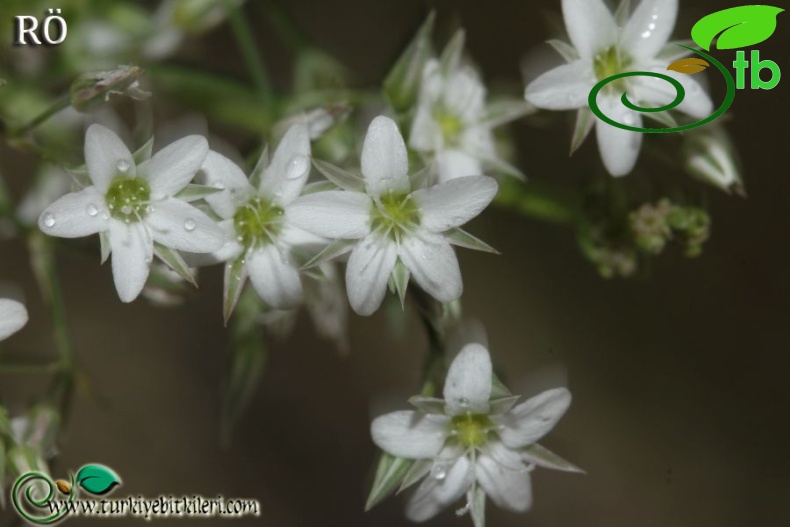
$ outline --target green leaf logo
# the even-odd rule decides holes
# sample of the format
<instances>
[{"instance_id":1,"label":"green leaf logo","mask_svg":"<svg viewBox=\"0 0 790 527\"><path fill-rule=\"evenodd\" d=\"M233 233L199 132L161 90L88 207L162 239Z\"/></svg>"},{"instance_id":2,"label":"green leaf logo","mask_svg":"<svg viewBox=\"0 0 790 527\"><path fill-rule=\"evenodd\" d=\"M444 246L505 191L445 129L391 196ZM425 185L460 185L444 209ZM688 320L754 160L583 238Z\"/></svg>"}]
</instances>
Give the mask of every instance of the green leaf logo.
<instances>
[{"instance_id":1,"label":"green leaf logo","mask_svg":"<svg viewBox=\"0 0 790 527\"><path fill-rule=\"evenodd\" d=\"M695 43L702 48L709 51L715 39L718 35L717 49L733 49L756 45L768 39L775 31L777 24L776 17L785 9L764 5L748 5L723 10L710 14L698 21L692 29L691 36Z\"/></svg>"},{"instance_id":2,"label":"green leaf logo","mask_svg":"<svg viewBox=\"0 0 790 527\"><path fill-rule=\"evenodd\" d=\"M111 469L105 466L96 464L90 464L82 467L78 472L75 479L77 484L82 488L88 492L95 495L103 495L109 492L117 485L121 483L120 477Z\"/></svg>"}]
</instances>

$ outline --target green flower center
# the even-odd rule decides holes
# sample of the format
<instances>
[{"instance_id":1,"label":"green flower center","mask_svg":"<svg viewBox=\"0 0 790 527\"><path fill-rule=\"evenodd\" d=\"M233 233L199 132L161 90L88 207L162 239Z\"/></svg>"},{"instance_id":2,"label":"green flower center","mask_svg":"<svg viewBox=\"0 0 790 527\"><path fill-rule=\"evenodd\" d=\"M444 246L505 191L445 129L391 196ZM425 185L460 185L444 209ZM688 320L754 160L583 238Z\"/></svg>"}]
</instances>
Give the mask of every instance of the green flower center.
<instances>
[{"instance_id":1,"label":"green flower center","mask_svg":"<svg viewBox=\"0 0 790 527\"><path fill-rule=\"evenodd\" d=\"M246 248L259 247L273 242L282 229L284 210L261 198L250 199L244 206L238 209L233 219L238 241Z\"/></svg>"},{"instance_id":2,"label":"green flower center","mask_svg":"<svg viewBox=\"0 0 790 527\"><path fill-rule=\"evenodd\" d=\"M444 139L445 143L449 145L453 145L459 142L461 133L463 130L463 121L456 115L442 106L437 106L433 112L433 116L439 126Z\"/></svg>"},{"instance_id":3,"label":"green flower center","mask_svg":"<svg viewBox=\"0 0 790 527\"><path fill-rule=\"evenodd\" d=\"M105 196L107 206L112 216L113 217L126 223L131 223L141 221L149 213L150 187L147 181L141 178L116 177L111 183L109 188Z\"/></svg>"},{"instance_id":4,"label":"green flower center","mask_svg":"<svg viewBox=\"0 0 790 527\"><path fill-rule=\"evenodd\" d=\"M451 427L458 441L466 448L476 448L481 446L487 442L489 431L494 430L494 426L488 415L468 413L454 416L451 421Z\"/></svg>"},{"instance_id":5,"label":"green flower center","mask_svg":"<svg viewBox=\"0 0 790 527\"><path fill-rule=\"evenodd\" d=\"M612 46L603 52L596 54L593 61L594 65L594 72L599 82L607 78L624 72L632 63L631 57L624 53L616 46ZM611 84L606 88L612 87L618 90L624 89L624 83L622 78Z\"/></svg>"},{"instance_id":6,"label":"green flower center","mask_svg":"<svg viewBox=\"0 0 790 527\"><path fill-rule=\"evenodd\" d=\"M418 207L411 199L409 194L402 194L388 193L381 197L379 203L374 203L371 213L372 223L372 231L381 231L397 241L405 234L411 231L419 225L420 221Z\"/></svg>"}]
</instances>

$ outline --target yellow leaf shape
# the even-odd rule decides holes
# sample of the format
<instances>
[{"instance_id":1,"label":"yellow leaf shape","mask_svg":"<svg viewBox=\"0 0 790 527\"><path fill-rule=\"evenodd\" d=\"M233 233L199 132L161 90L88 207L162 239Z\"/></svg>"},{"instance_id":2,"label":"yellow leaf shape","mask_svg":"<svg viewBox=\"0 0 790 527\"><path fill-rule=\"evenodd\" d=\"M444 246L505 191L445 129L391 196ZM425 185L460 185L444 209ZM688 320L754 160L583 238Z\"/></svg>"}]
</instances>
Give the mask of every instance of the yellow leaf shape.
<instances>
[{"instance_id":1,"label":"yellow leaf shape","mask_svg":"<svg viewBox=\"0 0 790 527\"><path fill-rule=\"evenodd\" d=\"M685 74L694 74L702 71L711 65L705 60L700 58L692 57L690 58L680 59L670 64L667 68L667 70L674 71Z\"/></svg>"}]
</instances>

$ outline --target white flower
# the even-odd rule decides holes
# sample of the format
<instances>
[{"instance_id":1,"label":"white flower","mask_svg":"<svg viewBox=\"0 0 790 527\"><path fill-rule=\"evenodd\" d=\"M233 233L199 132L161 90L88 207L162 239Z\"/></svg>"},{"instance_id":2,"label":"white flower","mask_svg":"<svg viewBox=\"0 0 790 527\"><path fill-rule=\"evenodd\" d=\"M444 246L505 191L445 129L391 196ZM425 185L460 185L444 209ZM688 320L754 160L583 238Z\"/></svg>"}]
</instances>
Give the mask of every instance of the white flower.
<instances>
[{"instance_id":1,"label":"white flower","mask_svg":"<svg viewBox=\"0 0 790 527\"><path fill-rule=\"evenodd\" d=\"M4 298L0 298L0 341L7 338L21 329L28 322L28 314L24 305L16 301Z\"/></svg>"},{"instance_id":2,"label":"white flower","mask_svg":"<svg viewBox=\"0 0 790 527\"><path fill-rule=\"evenodd\" d=\"M574 49L565 50L568 63L546 72L527 86L525 96L527 101L537 107L552 110L580 109L579 115L582 137L586 136L595 121L599 150L606 169L614 176L624 176L633 169L640 151L643 134L620 129L597 119L580 120L588 111L588 95L595 84L608 77L628 71L641 71L661 73L673 77L683 85L687 96L677 109L695 118L707 117L712 111L712 101L692 76L666 70L667 63L689 52L673 45L667 54L664 48L674 28L678 7L678 0L643 0L628 20L620 25L603 0L562 0L562 8L565 25ZM646 107L664 106L675 98L675 89L665 81L648 76L633 76L609 84L599 95L597 103L602 112L619 123L638 127L642 127L642 115L624 106L620 100L623 91L627 92L630 102Z\"/></svg>"},{"instance_id":3,"label":"white flower","mask_svg":"<svg viewBox=\"0 0 790 527\"><path fill-rule=\"evenodd\" d=\"M458 56L442 60L430 59L425 64L417 107L409 136L409 143L412 148L435 159L441 181L447 181L453 178L484 174L483 166L488 164L512 172L516 170L498 159L492 129L527 113L528 105L501 104L497 107L486 104L486 90L476 70L471 66L461 64ZM459 34L444 54L453 54L452 48L456 48L459 56L462 48L463 34Z\"/></svg>"},{"instance_id":4,"label":"white flower","mask_svg":"<svg viewBox=\"0 0 790 527\"><path fill-rule=\"evenodd\" d=\"M398 411L376 418L371 425L372 439L381 449L398 458L421 460L416 466L420 472L409 480L424 479L407 505L407 516L414 521L425 521L465 495L468 503L461 511L470 511L477 526L484 500L475 500L476 493L481 490L498 506L509 510L523 512L530 508L532 501L530 472L535 465L567 471L581 471L535 443L551 430L570 405L572 394L565 388L550 389L515 406L518 397L492 398L492 366L488 350L475 342L465 346L451 364L445 382L443 399L415 397L410 400L419 411Z\"/></svg>"},{"instance_id":5,"label":"white flower","mask_svg":"<svg viewBox=\"0 0 790 527\"><path fill-rule=\"evenodd\" d=\"M259 185L255 188L236 163L214 152L209 152L202 170L207 184L224 190L205 199L222 220L219 225L227 235L225 246L212 255L216 261L228 261L228 269L236 262L243 265L237 276L230 279L226 272L226 298L231 295L228 288L241 289L238 283L249 277L260 298L270 307L276 309L293 309L302 303L304 295L296 252L305 246L325 244L324 242L290 224L286 213L294 200L300 195L310 172L310 141L307 127L302 123L291 126L282 139L269 164L264 170Z\"/></svg>"},{"instance_id":6,"label":"white flower","mask_svg":"<svg viewBox=\"0 0 790 527\"><path fill-rule=\"evenodd\" d=\"M114 281L121 301L131 302L139 295L149 274L156 243L167 248L194 253L203 253L216 250L223 245L223 233L208 216L192 205L174 197L190 183L208 153L208 145L204 137L189 136L173 143L137 165L132 154L116 134L103 126L94 124L86 131L85 154L88 175L93 185L61 197L43 212L39 219L39 229L50 235L68 238L80 237L103 232L111 249Z\"/></svg>"},{"instance_id":7,"label":"white flower","mask_svg":"<svg viewBox=\"0 0 790 527\"><path fill-rule=\"evenodd\" d=\"M318 236L339 240L350 240L345 249L351 251L346 271L347 290L351 306L359 314L370 315L379 307L384 297L390 276L403 288L411 275L421 288L441 302L449 302L460 298L463 288L459 266L448 233L475 217L491 202L497 191L496 181L486 176L468 176L427 188L413 189L408 174L408 158L405 144L395 122L381 115L371 122L363 145L361 164L365 192L344 190L320 192L301 197L291 205L286 215L292 223Z\"/></svg>"}]
</instances>

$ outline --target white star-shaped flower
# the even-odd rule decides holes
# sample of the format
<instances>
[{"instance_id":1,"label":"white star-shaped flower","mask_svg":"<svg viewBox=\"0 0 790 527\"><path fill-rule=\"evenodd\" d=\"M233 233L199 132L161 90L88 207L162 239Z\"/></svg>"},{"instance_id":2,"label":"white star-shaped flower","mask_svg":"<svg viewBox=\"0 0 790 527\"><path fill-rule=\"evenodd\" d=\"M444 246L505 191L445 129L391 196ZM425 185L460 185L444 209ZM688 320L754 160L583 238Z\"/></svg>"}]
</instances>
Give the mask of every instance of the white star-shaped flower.
<instances>
[{"instance_id":1,"label":"white star-shaped flower","mask_svg":"<svg viewBox=\"0 0 790 527\"><path fill-rule=\"evenodd\" d=\"M459 178L431 187L414 189L408 175L408 156L403 139L394 120L380 115L371 122L365 139L361 156L362 178L359 191L343 190L320 192L304 196L295 201L287 212L287 217L295 225L324 238L350 241L344 249L351 251L346 272L347 291L352 308L359 314L369 315L376 311L383 300L391 274L401 290L412 276L420 287L439 301L449 302L460 298L463 288L459 265L451 243L450 233L479 214L493 199L497 190L497 183L490 177L474 176Z\"/></svg>"},{"instance_id":2,"label":"white star-shaped flower","mask_svg":"<svg viewBox=\"0 0 790 527\"><path fill-rule=\"evenodd\" d=\"M539 108L554 110L580 109L579 118L582 137L586 136L595 121L599 151L606 168L612 176L624 176L633 169L639 154L643 134L620 129L598 119L588 118L588 97L591 90L599 81L623 72L638 71L661 73L674 78L682 84L686 93L684 100L676 109L696 119L707 117L712 111L712 102L707 94L692 76L666 70L667 65L674 60L688 54L688 50L673 45L667 53L664 49L675 25L678 8L678 0L643 0L627 20L620 24L602 0L562 0L562 8L565 25L573 47L565 50L565 57L568 63L546 72L528 85L525 92L526 101ZM645 76L632 76L609 84L598 96L597 105L605 115L622 124L638 127L642 127L642 115L624 106L620 99L623 92L627 92L630 102L645 107L660 107L675 99L675 89L668 82Z\"/></svg>"},{"instance_id":3,"label":"white star-shaped flower","mask_svg":"<svg viewBox=\"0 0 790 527\"><path fill-rule=\"evenodd\" d=\"M291 126L280 142L269 165L265 167L258 187L253 185L238 165L218 153L209 152L202 170L207 184L224 190L205 199L222 220L219 225L226 234L226 245L213 255L215 261L229 262L226 274L226 318L235 303L231 289L239 292L247 275L261 299L270 307L278 310L295 308L302 303L304 296L303 285L300 276L300 260L294 253L305 246L326 244L323 240L317 238L290 224L286 213L294 200L300 195L310 172L310 141L308 129L305 124L299 123ZM236 264L240 266L236 277L230 277Z\"/></svg>"},{"instance_id":4,"label":"white star-shaped flower","mask_svg":"<svg viewBox=\"0 0 790 527\"><path fill-rule=\"evenodd\" d=\"M4 340L21 329L28 322L28 314L24 305L14 300L0 298L0 341Z\"/></svg>"},{"instance_id":5,"label":"white star-shaped flower","mask_svg":"<svg viewBox=\"0 0 790 527\"><path fill-rule=\"evenodd\" d=\"M67 194L53 203L41 214L38 225L45 234L67 238L76 238L104 232L111 248L113 277L119 297L124 302L131 302L140 294L148 277L156 243L167 248L193 253L204 253L218 250L224 242L222 231L207 215L191 204L174 197L189 184L209 153L206 139L199 136L188 136L171 144L138 165L130 151L117 135L103 126L94 124L87 129L85 144L85 157L88 175L93 184L77 192Z\"/></svg>"},{"instance_id":6,"label":"white star-shaped flower","mask_svg":"<svg viewBox=\"0 0 790 527\"><path fill-rule=\"evenodd\" d=\"M409 145L420 153L433 158L437 165L440 181L448 181L453 178L483 174L485 165L510 173L518 174L517 170L498 158L492 129L528 113L528 105L503 101L499 104L488 104L486 100L486 89L477 71L470 65L462 64L460 55L463 48L463 32L459 32L449 45L441 60L429 59L424 67L416 112L409 135Z\"/></svg>"},{"instance_id":7,"label":"white star-shaped flower","mask_svg":"<svg viewBox=\"0 0 790 527\"><path fill-rule=\"evenodd\" d=\"M427 520L466 495L468 504L461 510L470 512L477 525L482 514L483 500L474 499L480 489L500 507L519 512L528 511L532 502L530 472L536 465L567 471L581 470L535 443L551 430L570 405L572 395L565 387L549 390L516 405L518 397L510 396L492 400L492 365L488 350L480 344L474 343L465 346L451 364L445 382L443 399L415 397L410 400L419 410L394 412L376 418L371 425L372 440L384 451L399 458L418 460L416 475L406 477L413 481L425 477L407 505L407 516L414 521Z\"/></svg>"}]
</instances>

